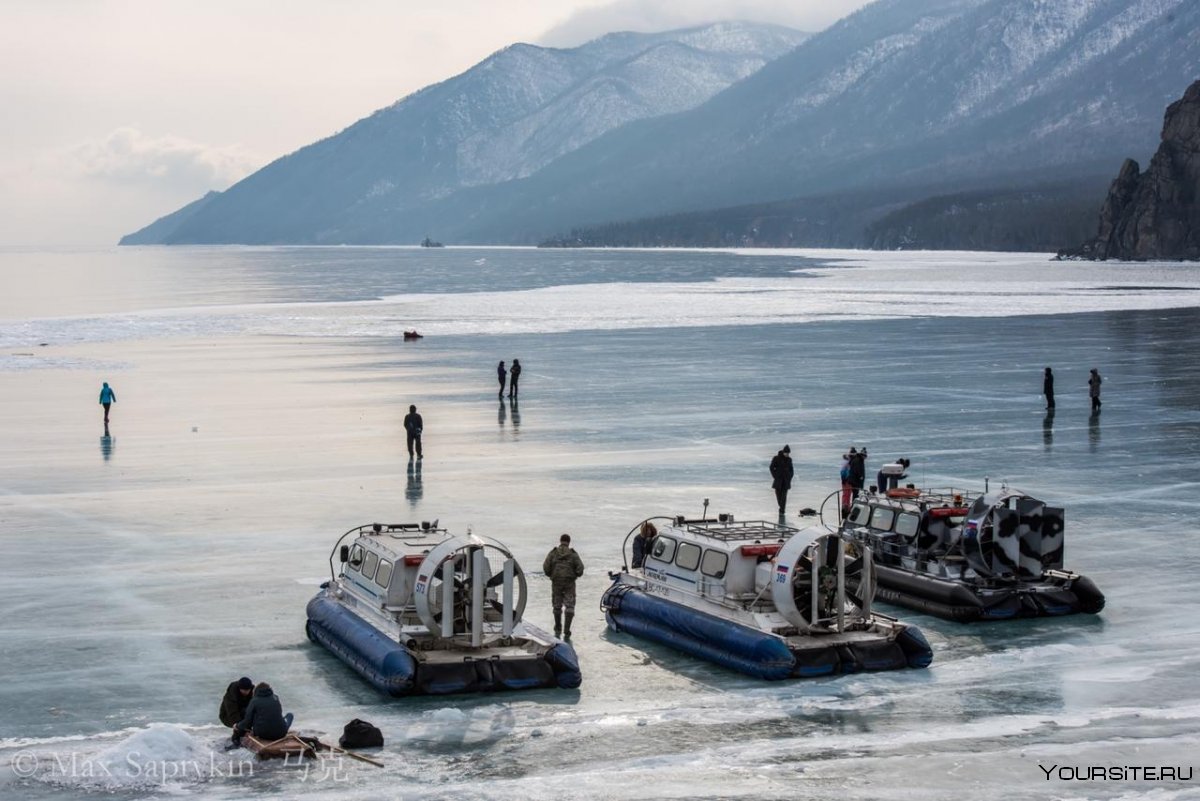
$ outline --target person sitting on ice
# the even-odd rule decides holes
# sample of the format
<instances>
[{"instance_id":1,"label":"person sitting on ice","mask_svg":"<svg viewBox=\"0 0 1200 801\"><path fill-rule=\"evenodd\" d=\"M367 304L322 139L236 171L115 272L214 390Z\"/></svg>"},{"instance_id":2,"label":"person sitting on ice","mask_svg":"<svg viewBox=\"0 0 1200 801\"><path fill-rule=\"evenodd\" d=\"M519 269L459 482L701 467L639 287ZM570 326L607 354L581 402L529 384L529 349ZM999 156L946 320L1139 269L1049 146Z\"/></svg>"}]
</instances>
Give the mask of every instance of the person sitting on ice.
<instances>
[{"instance_id":1,"label":"person sitting on ice","mask_svg":"<svg viewBox=\"0 0 1200 801\"><path fill-rule=\"evenodd\" d=\"M234 728L233 741L238 744L242 736L249 733L262 740L270 742L280 739L287 735L293 720L293 713L283 714L281 702L268 683L264 682L257 685L244 717Z\"/></svg>"},{"instance_id":2,"label":"person sitting on ice","mask_svg":"<svg viewBox=\"0 0 1200 801\"><path fill-rule=\"evenodd\" d=\"M221 702L219 713L219 718L225 726L233 728L245 717L246 710L251 701L254 685L251 679L247 677L241 677L240 679L230 683Z\"/></svg>"}]
</instances>

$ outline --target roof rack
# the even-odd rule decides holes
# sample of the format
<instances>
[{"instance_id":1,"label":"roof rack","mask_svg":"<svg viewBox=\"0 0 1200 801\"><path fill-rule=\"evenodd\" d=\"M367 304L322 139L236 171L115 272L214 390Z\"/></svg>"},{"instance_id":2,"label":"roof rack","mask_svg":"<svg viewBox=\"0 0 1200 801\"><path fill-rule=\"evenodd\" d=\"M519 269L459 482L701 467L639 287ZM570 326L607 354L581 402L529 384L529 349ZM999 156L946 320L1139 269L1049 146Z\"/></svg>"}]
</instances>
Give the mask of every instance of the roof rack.
<instances>
[{"instance_id":1,"label":"roof rack","mask_svg":"<svg viewBox=\"0 0 1200 801\"><path fill-rule=\"evenodd\" d=\"M785 525L762 520L748 521L734 521L731 515L722 515L717 519L708 518L690 519L678 516L673 519L673 525L693 534L724 542L742 540L786 540L799 530Z\"/></svg>"}]
</instances>

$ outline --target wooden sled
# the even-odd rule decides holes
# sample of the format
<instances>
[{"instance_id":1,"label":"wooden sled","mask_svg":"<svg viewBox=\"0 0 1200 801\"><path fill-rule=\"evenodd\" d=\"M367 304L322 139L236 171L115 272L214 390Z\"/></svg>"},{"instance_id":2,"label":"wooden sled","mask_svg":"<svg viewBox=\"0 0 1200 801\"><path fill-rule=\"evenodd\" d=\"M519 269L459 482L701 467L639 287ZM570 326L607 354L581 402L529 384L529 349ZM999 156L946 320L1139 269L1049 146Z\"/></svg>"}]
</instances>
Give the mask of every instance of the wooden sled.
<instances>
[{"instance_id":1,"label":"wooden sled","mask_svg":"<svg viewBox=\"0 0 1200 801\"><path fill-rule=\"evenodd\" d=\"M363 755L324 743L315 737L303 737L292 732L279 740L267 741L248 733L241 738L242 746L255 753L259 760L276 759L282 758L290 761L317 758L319 751L328 751L344 755L356 760L379 767L384 767L383 763Z\"/></svg>"},{"instance_id":2,"label":"wooden sled","mask_svg":"<svg viewBox=\"0 0 1200 801\"><path fill-rule=\"evenodd\" d=\"M283 758L300 760L316 758L318 749L322 744L314 738L308 738L311 742L295 734L290 733L284 737L273 741L264 740L247 733L242 736L241 745L256 754L259 760L263 760Z\"/></svg>"}]
</instances>

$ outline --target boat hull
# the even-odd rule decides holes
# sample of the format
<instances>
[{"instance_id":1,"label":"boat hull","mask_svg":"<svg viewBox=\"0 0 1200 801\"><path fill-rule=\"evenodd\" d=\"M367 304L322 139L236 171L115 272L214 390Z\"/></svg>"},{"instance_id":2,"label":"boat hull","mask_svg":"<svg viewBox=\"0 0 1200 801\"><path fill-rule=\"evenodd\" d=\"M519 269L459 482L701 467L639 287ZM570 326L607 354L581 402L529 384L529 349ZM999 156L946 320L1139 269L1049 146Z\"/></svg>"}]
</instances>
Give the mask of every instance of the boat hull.
<instances>
[{"instance_id":1,"label":"boat hull","mask_svg":"<svg viewBox=\"0 0 1200 801\"><path fill-rule=\"evenodd\" d=\"M979 591L962 582L951 581L893 567L876 565L877 583L876 600L911 609L945 619L962 622L989 621L1023 618L1060 616L1083 613L1096 614L1104 608L1104 596L1089 578L1077 575L1067 579L1058 579ZM848 582L854 590L855 583Z\"/></svg>"},{"instance_id":2,"label":"boat hull","mask_svg":"<svg viewBox=\"0 0 1200 801\"><path fill-rule=\"evenodd\" d=\"M800 646L789 643L784 638L665 599L618 580L603 594L602 605L610 629L659 643L726 668L765 680L778 680L926 666L932 661L932 651L919 630L904 626L894 638L883 636L846 641L833 635L809 638L813 643Z\"/></svg>"},{"instance_id":3,"label":"boat hull","mask_svg":"<svg viewBox=\"0 0 1200 801\"><path fill-rule=\"evenodd\" d=\"M527 658L511 659L474 658L465 653L462 660L433 662L422 659L420 654L391 639L350 610L322 593L312 599L307 608L306 633L311 640L323 646L382 693L396 697L549 688L573 689L580 685L581 677L577 657L569 643L557 642L540 655L530 654Z\"/></svg>"}]
</instances>

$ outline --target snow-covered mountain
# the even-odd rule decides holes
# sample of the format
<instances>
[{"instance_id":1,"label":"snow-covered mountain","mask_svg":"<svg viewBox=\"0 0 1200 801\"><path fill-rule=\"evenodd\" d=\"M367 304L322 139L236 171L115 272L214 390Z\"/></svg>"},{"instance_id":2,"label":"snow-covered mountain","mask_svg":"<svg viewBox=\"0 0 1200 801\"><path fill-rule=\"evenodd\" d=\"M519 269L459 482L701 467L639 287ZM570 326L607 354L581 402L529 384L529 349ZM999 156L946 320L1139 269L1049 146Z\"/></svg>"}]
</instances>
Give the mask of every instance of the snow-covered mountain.
<instances>
[{"instance_id":1,"label":"snow-covered mountain","mask_svg":"<svg viewBox=\"0 0 1200 801\"><path fill-rule=\"evenodd\" d=\"M1154 150L1162 108L1200 73L1200 4L1192 0L881 0L864 8L688 113L629 124L554 162L527 180L428 210L432 218L458 217L480 208L489 210L449 236L506 242L534 219L548 233L607 221L870 188L928 187L931 194L1111 172L1127 156L1144 157Z\"/></svg>"},{"instance_id":2,"label":"snow-covered mountain","mask_svg":"<svg viewBox=\"0 0 1200 801\"><path fill-rule=\"evenodd\" d=\"M127 244L170 241L331 242L391 239L380 227L408 210L465 188L528 176L559 157L630 121L691 109L803 41L807 34L774 25L730 22L661 33L614 33L568 50L517 44L499 51L461 75L422 90L362 120L338 134L278 160L186 214L176 214L122 240Z\"/></svg>"},{"instance_id":3,"label":"snow-covered mountain","mask_svg":"<svg viewBox=\"0 0 1200 801\"><path fill-rule=\"evenodd\" d=\"M629 34L608 36L570 52L515 46L461 76L419 93L336 136L271 165L184 218L165 242L416 242L428 232L448 242L534 242L577 226L791 198L904 191L932 195L1108 174L1126 157L1145 158L1154 148L1163 108L1200 74L1200 3L1195 0L878 0L791 50L786 32L767 30L780 56L756 71L730 64L748 51L727 45L752 29L729 26L639 39ZM701 102L720 80L727 87Z\"/></svg>"}]
</instances>

